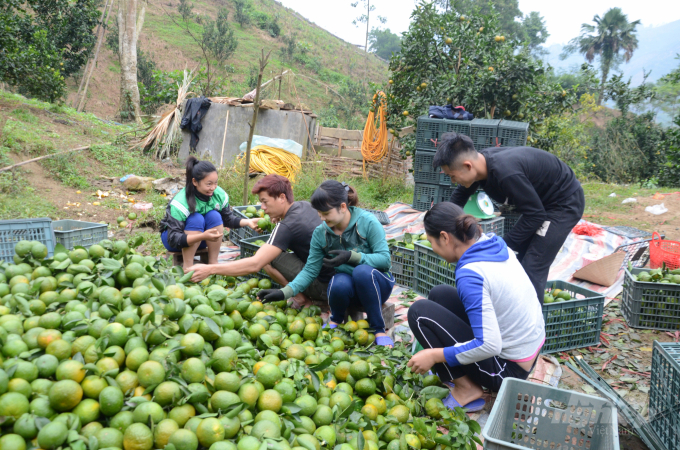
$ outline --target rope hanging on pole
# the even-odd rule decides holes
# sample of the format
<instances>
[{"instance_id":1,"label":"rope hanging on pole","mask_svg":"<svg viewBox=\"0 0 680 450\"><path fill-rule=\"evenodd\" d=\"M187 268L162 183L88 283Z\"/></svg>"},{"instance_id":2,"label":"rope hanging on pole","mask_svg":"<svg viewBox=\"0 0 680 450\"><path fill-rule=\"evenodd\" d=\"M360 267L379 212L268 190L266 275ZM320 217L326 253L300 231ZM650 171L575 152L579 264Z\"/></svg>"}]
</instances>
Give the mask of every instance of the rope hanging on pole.
<instances>
[{"instance_id":1,"label":"rope hanging on pole","mask_svg":"<svg viewBox=\"0 0 680 450\"><path fill-rule=\"evenodd\" d=\"M361 151L363 157L365 161L374 162L382 161L388 153L388 133L386 119L386 95L380 90L373 98L373 107L368 116L364 130ZM376 117L375 111L378 110L379 125L379 129L376 129L375 119Z\"/></svg>"}]
</instances>

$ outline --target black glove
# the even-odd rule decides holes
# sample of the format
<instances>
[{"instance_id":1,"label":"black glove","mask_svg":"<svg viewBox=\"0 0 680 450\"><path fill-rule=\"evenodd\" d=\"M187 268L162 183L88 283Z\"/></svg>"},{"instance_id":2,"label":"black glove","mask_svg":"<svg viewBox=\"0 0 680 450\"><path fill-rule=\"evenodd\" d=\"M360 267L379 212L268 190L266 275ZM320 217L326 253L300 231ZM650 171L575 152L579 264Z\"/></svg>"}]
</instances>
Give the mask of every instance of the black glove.
<instances>
[{"instance_id":1,"label":"black glove","mask_svg":"<svg viewBox=\"0 0 680 450\"><path fill-rule=\"evenodd\" d=\"M276 289L268 289L266 290L261 290L257 293L259 299L263 300L263 303L285 300L285 295L282 290Z\"/></svg>"},{"instance_id":2,"label":"black glove","mask_svg":"<svg viewBox=\"0 0 680 450\"><path fill-rule=\"evenodd\" d=\"M352 255L352 251L340 250L332 250L328 253L331 255L338 255L331 259L325 258L323 260L323 266L326 268L334 268L342 265L348 263Z\"/></svg>"}]
</instances>

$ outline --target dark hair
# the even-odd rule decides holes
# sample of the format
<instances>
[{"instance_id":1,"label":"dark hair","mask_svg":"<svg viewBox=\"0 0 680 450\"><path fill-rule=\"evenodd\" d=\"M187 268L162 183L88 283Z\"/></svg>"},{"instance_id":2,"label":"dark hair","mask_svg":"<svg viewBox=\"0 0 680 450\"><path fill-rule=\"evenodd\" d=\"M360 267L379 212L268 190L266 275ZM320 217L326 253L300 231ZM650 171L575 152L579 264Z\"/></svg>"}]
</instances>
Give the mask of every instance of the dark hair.
<instances>
[{"instance_id":1,"label":"dark hair","mask_svg":"<svg viewBox=\"0 0 680 450\"><path fill-rule=\"evenodd\" d=\"M196 203L195 200L197 190L192 181L194 178L198 183L211 173L218 171L211 162L205 161L200 161L193 156L188 156L186 163L186 182L185 191L187 204L191 213L195 212Z\"/></svg>"},{"instance_id":2,"label":"dark hair","mask_svg":"<svg viewBox=\"0 0 680 450\"><path fill-rule=\"evenodd\" d=\"M440 140L437 145L437 150L433 159L432 166L435 168L443 166L454 167L460 157L467 155L476 158L477 154L473 142L470 137L453 132L442 134Z\"/></svg>"},{"instance_id":3,"label":"dark hair","mask_svg":"<svg viewBox=\"0 0 680 450\"><path fill-rule=\"evenodd\" d=\"M427 235L439 239L442 230L452 235L461 242L465 242L472 239L478 239L481 235L481 228L474 217L465 213L463 209L459 206L449 202L443 202L434 205L424 216L424 227Z\"/></svg>"},{"instance_id":4,"label":"dark hair","mask_svg":"<svg viewBox=\"0 0 680 450\"><path fill-rule=\"evenodd\" d=\"M276 174L269 174L256 182L251 192L256 195L265 190L270 197L278 198L281 194L285 194L287 201L292 204L294 201L294 196L290 182L286 177Z\"/></svg>"},{"instance_id":5,"label":"dark hair","mask_svg":"<svg viewBox=\"0 0 680 450\"><path fill-rule=\"evenodd\" d=\"M342 183L334 180L326 180L313 192L310 202L315 210L325 212L333 208L339 209L344 202L348 206L358 206L358 195L355 189L343 182Z\"/></svg>"}]
</instances>

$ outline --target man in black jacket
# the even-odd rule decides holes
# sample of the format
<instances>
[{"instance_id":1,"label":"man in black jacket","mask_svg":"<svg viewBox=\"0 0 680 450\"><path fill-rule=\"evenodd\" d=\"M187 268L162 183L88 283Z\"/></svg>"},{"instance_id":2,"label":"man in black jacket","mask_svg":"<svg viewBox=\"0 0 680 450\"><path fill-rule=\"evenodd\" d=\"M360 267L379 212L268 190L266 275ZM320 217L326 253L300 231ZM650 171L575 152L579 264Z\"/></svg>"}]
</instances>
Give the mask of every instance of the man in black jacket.
<instances>
[{"instance_id":1,"label":"man in black jacket","mask_svg":"<svg viewBox=\"0 0 680 450\"><path fill-rule=\"evenodd\" d=\"M479 189L483 189L490 198L501 204L514 206L521 217L512 230L503 237L509 248L517 252L517 256L534 286L539 302L543 303L544 291L550 267L561 247L572 229L582 217L585 205L584 192L573 172L565 163L550 153L530 147L497 147L476 151L471 138L455 133L444 133L440 141L433 162L433 167L440 167L458 186L453 192L450 201L464 208L470 196Z\"/></svg>"}]
</instances>

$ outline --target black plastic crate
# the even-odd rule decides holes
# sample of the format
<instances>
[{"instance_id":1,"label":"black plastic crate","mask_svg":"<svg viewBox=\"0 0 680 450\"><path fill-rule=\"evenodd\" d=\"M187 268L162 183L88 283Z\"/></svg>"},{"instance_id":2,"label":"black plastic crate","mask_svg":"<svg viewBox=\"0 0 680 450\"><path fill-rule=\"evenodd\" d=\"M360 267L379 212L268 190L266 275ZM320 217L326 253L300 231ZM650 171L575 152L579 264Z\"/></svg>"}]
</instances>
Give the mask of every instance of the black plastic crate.
<instances>
[{"instance_id":1,"label":"black plastic crate","mask_svg":"<svg viewBox=\"0 0 680 450\"><path fill-rule=\"evenodd\" d=\"M480 221L479 224L484 234L489 233L493 233L500 237L504 237L504 224L505 220L504 217L496 217L496 218L485 220Z\"/></svg>"},{"instance_id":2,"label":"black plastic crate","mask_svg":"<svg viewBox=\"0 0 680 450\"><path fill-rule=\"evenodd\" d=\"M390 247L391 261L391 273L393 274L396 284L414 289L415 281L415 250L395 245Z\"/></svg>"},{"instance_id":3,"label":"black plastic crate","mask_svg":"<svg viewBox=\"0 0 680 450\"><path fill-rule=\"evenodd\" d=\"M475 149L479 151L479 150L497 145L497 141L496 139L498 131L498 127L501 121L494 119L474 119L470 124L470 136L472 139Z\"/></svg>"},{"instance_id":4,"label":"black plastic crate","mask_svg":"<svg viewBox=\"0 0 680 450\"><path fill-rule=\"evenodd\" d=\"M365 211L372 213L378 220L381 224L382 225L386 225L390 224L390 220L386 213L383 211L377 210L365 209Z\"/></svg>"},{"instance_id":5,"label":"black plastic crate","mask_svg":"<svg viewBox=\"0 0 680 450\"><path fill-rule=\"evenodd\" d=\"M438 202L446 202L450 201L451 195L452 195L454 190L456 189L457 185L453 184L455 185L444 186L440 186L438 198Z\"/></svg>"},{"instance_id":6,"label":"black plastic crate","mask_svg":"<svg viewBox=\"0 0 680 450\"><path fill-rule=\"evenodd\" d=\"M649 421L652 427L668 450L680 450L680 343L661 343L654 340L653 347L651 377L649 397Z\"/></svg>"},{"instance_id":7,"label":"black plastic crate","mask_svg":"<svg viewBox=\"0 0 680 450\"><path fill-rule=\"evenodd\" d=\"M625 271L623 289L621 299L621 311L629 326L636 328L642 328L671 331L680 331L680 284L636 281L632 276L652 269L633 268L632 273L626 267Z\"/></svg>"},{"instance_id":8,"label":"black plastic crate","mask_svg":"<svg viewBox=\"0 0 680 450\"><path fill-rule=\"evenodd\" d=\"M611 226L609 227L602 227L606 230L614 234L615 234L632 239L639 238L651 238L653 233L626 226Z\"/></svg>"},{"instance_id":9,"label":"black plastic crate","mask_svg":"<svg viewBox=\"0 0 680 450\"><path fill-rule=\"evenodd\" d=\"M416 149L435 151L442 134L449 132L454 132L470 136L470 121L455 120L430 118L427 115L418 117L416 132Z\"/></svg>"},{"instance_id":10,"label":"black plastic crate","mask_svg":"<svg viewBox=\"0 0 680 450\"><path fill-rule=\"evenodd\" d=\"M440 201L439 198L440 185L430 185L428 184L416 183L414 189L414 194L413 205L414 209L421 211L426 211L430 209L432 205Z\"/></svg>"},{"instance_id":11,"label":"black plastic crate","mask_svg":"<svg viewBox=\"0 0 680 450\"><path fill-rule=\"evenodd\" d=\"M498 126L498 139L500 146L509 147L525 146L527 141L529 124L524 122L502 120Z\"/></svg>"},{"instance_id":12,"label":"black plastic crate","mask_svg":"<svg viewBox=\"0 0 680 450\"><path fill-rule=\"evenodd\" d=\"M501 213L501 217L505 217L504 228L504 235L510 232L510 230L514 227L521 217L521 214L514 212L507 212L505 213Z\"/></svg>"},{"instance_id":13,"label":"black plastic crate","mask_svg":"<svg viewBox=\"0 0 680 450\"><path fill-rule=\"evenodd\" d=\"M415 243L415 260L416 264L415 277L415 284L413 290L422 295L427 297L431 289L439 285L443 284L455 286L455 264L449 263L439 256L430 248L421 244Z\"/></svg>"},{"instance_id":14,"label":"black plastic crate","mask_svg":"<svg viewBox=\"0 0 680 450\"><path fill-rule=\"evenodd\" d=\"M235 229L231 229L229 235L229 240L236 245L240 246L241 240L246 239L253 237L261 236L261 234L255 231L248 227L242 227ZM261 208L261 205L247 205L245 206L239 206L233 207L234 212L238 215L245 219L249 219L245 214L245 210L250 206L254 206L258 212Z\"/></svg>"},{"instance_id":15,"label":"black plastic crate","mask_svg":"<svg viewBox=\"0 0 680 450\"><path fill-rule=\"evenodd\" d=\"M568 292L574 298L570 301L556 302L546 304L542 307L545 325L546 338L541 353L546 354L597 345L600 343L600 334L602 326L602 319L605 297L601 294L561 280L547 281L547 289L551 292L558 289Z\"/></svg>"},{"instance_id":16,"label":"black plastic crate","mask_svg":"<svg viewBox=\"0 0 680 450\"><path fill-rule=\"evenodd\" d=\"M240 257L243 258L251 257L258 251L260 247L252 243L258 240L262 240L266 242L269 239L270 235L260 235L253 237L248 238L240 240ZM272 283L272 288L279 289L281 286L277 283L262 269L260 272L249 275L251 276L246 276L246 278L264 278L269 279Z\"/></svg>"},{"instance_id":17,"label":"black plastic crate","mask_svg":"<svg viewBox=\"0 0 680 450\"><path fill-rule=\"evenodd\" d=\"M434 158L435 152L427 150L422 150L418 149L417 148L413 165L413 173L414 181L418 183L437 184L447 186L451 186L451 179L449 176L442 172L440 168L433 168L432 163Z\"/></svg>"}]
</instances>

